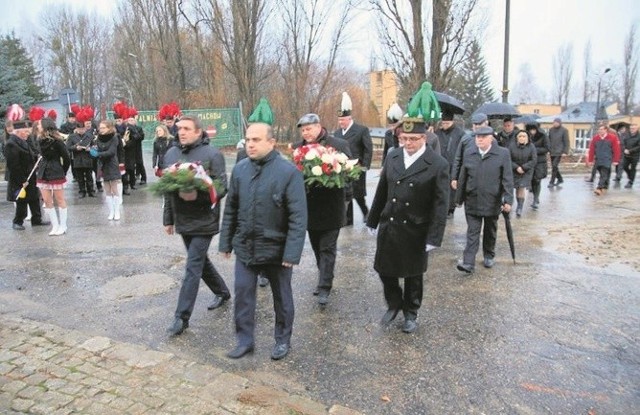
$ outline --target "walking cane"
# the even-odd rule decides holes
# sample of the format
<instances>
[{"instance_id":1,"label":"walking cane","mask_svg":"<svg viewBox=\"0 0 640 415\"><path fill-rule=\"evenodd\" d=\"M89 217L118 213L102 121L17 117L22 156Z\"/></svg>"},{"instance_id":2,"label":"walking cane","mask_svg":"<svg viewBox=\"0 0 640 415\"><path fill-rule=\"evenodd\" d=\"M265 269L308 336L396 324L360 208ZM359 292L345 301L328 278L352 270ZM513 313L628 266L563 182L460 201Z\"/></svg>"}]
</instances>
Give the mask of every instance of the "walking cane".
<instances>
[{"instance_id":1,"label":"walking cane","mask_svg":"<svg viewBox=\"0 0 640 415\"><path fill-rule=\"evenodd\" d=\"M22 185L22 187L17 196L18 199L22 199L26 197L26 188L30 179L38 166L40 161L41 161L42 157L40 154L33 168L29 174L26 180Z\"/></svg>"}]
</instances>

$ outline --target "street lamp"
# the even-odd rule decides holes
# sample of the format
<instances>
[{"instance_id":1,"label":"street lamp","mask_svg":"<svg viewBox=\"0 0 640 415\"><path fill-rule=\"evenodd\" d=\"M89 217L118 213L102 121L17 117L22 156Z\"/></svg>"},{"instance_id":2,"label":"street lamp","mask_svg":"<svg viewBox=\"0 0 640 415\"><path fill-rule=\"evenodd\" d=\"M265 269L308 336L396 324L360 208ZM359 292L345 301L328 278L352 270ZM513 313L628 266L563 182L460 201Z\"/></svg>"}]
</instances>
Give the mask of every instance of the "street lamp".
<instances>
[{"instance_id":1,"label":"street lamp","mask_svg":"<svg viewBox=\"0 0 640 415\"><path fill-rule=\"evenodd\" d=\"M606 68L602 74L599 77L597 89L597 97L594 124L594 128L593 130L594 134L597 129L598 123L598 121L603 119L607 117L605 112L605 117L600 117L601 113L600 103L601 85L602 77L609 72L610 72L611 68Z\"/></svg>"}]
</instances>

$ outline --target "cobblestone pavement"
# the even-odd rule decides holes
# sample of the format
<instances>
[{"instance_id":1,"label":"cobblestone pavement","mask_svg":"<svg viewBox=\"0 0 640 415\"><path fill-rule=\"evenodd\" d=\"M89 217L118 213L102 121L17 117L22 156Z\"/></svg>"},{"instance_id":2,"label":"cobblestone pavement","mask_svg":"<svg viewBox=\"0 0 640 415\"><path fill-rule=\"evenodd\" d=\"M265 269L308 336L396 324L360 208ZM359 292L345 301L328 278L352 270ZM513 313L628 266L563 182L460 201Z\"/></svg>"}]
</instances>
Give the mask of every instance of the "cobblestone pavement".
<instances>
[{"instance_id":1,"label":"cobblestone pavement","mask_svg":"<svg viewBox=\"0 0 640 415\"><path fill-rule=\"evenodd\" d=\"M137 345L114 341L105 337L95 337L49 324L0 315L0 413L5 414L159 414L315 414L354 415L359 413L336 404L330 409L305 397L253 382L215 367L181 359L172 354L157 351Z\"/></svg>"}]
</instances>

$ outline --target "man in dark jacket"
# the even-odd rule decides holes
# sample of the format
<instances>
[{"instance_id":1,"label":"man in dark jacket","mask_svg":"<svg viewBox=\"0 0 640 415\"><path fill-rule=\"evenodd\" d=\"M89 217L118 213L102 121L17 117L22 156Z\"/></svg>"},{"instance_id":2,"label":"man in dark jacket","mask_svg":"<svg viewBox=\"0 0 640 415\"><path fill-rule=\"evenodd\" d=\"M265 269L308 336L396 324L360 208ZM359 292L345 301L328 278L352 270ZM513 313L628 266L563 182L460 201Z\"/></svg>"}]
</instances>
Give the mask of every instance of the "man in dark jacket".
<instances>
[{"instance_id":1,"label":"man in dark jacket","mask_svg":"<svg viewBox=\"0 0 640 415\"><path fill-rule=\"evenodd\" d=\"M226 355L231 358L239 358L253 351L256 301L256 286L258 275L263 275L269 280L273 296L275 315L275 346L271 355L272 360L282 359L289 352L294 316L294 307L291 283L293 265L298 264L303 250L307 220L307 210L303 177L293 164L284 159L275 149L276 142L271 126L262 122L250 124L246 132L246 148L248 157L242 160L234 166L224 213L219 251L229 258L232 251L236 253L235 276L235 321L237 346Z\"/></svg>"},{"instance_id":2,"label":"man in dark jacket","mask_svg":"<svg viewBox=\"0 0 640 415\"><path fill-rule=\"evenodd\" d=\"M130 117L127 121L127 125L131 132L131 138L135 147L134 162L135 177L130 184L133 190L136 178L140 178L139 185L145 185L147 181L146 171L144 166L144 162L142 142L145 138L145 134L143 129L137 125L137 121L134 117Z\"/></svg>"},{"instance_id":3,"label":"man in dark jacket","mask_svg":"<svg viewBox=\"0 0 640 415\"><path fill-rule=\"evenodd\" d=\"M345 225L345 188L330 188L318 186L311 186L306 190L308 217L307 229L319 272L318 285L313 295L318 295L318 303L323 306L327 304L333 281L337 249L337 241L341 227ZM345 140L331 136L321 124L317 114L306 114L299 120L297 125L303 140L293 145L294 149L303 146L316 143L328 147L332 147L352 158L348 144Z\"/></svg>"},{"instance_id":4,"label":"man in dark jacket","mask_svg":"<svg viewBox=\"0 0 640 415\"><path fill-rule=\"evenodd\" d=\"M443 112L439 128L437 129L435 133L438 137L442 155L448 162L450 166L455 162L456 151L461 140L465 133L462 128L455 124L454 120L454 114L447 112ZM448 212L451 218L455 210L455 190L450 188L449 207Z\"/></svg>"},{"instance_id":5,"label":"man in dark jacket","mask_svg":"<svg viewBox=\"0 0 640 415\"><path fill-rule=\"evenodd\" d=\"M618 138L615 133L610 131L606 123L601 123L598 127L597 133L592 139L589 146L587 164L590 166L594 164L599 174L599 180L594 193L599 196L604 194L608 190L611 171L611 165L617 166L619 162L621 153Z\"/></svg>"},{"instance_id":6,"label":"man in dark jacket","mask_svg":"<svg viewBox=\"0 0 640 415\"><path fill-rule=\"evenodd\" d=\"M403 148L391 152L382 171L367 223L371 234L377 229L377 245L374 266L382 281L388 309L381 321L381 325L388 325L402 309L405 319L402 330L407 333L413 333L417 327L417 312L421 305L423 294L423 274L427 271L428 252L441 245L447 217L449 190L449 167L447 161L435 152L427 143L425 123L420 119L408 119L402 124L399 140L404 143ZM404 279L404 293L400 286L399 279Z\"/></svg>"},{"instance_id":7,"label":"man in dark jacket","mask_svg":"<svg viewBox=\"0 0 640 415\"><path fill-rule=\"evenodd\" d=\"M350 109L343 109L338 112L338 123L340 128L336 129L333 137L347 141L352 157L358 159L363 171L358 180L352 181L353 198L358 204L365 220L368 213L368 208L366 204L366 171L370 168L373 154L373 146L368 127L354 123L352 118ZM347 225L353 225L353 203L349 199L347 209Z\"/></svg>"},{"instance_id":8,"label":"man in dark jacket","mask_svg":"<svg viewBox=\"0 0 640 415\"><path fill-rule=\"evenodd\" d=\"M451 188L456 191L458 187L458 181L463 162L463 158L467 148L475 143L473 132L481 127L488 126L488 118L486 114L482 113L476 113L471 117L472 127L472 132L464 135L460 140L456 150L454 160L450 167Z\"/></svg>"},{"instance_id":9,"label":"man in dark jacket","mask_svg":"<svg viewBox=\"0 0 640 415\"><path fill-rule=\"evenodd\" d=\"M624 140L624 148L623 153L624 157L623 162L623 169L626 173L628 178L628 182L625 186L625 188L632 188L635 177L637 165L640 159L640 136L637 123L630 124L630 131Z\"/></svg>"},{"instance_id":10,"label":"man in dark jacket","mask_svg":"<svg viewBox=\"0 0 640 415\"><path fill-rule=\"evenodd\" d=\"M549 129L548 134L550 146L550 152L552 168L552 175L548 187L550 188L563 183L562 175L559 169L559 165L562 157L567 155L570 147L568 131L565 127L561 125L561 118L555 118L552 127Z\"/></svg>"},{"instance_id":11,"label":"man in dark jacket","mask_svg":"<svg viewBox=\"0 0 640 415\"><path fill-rule=\"evenodd\" d=\"M30 139L31 126L30 121L13 121L14 132L8 136L4 151L9 178L7 188L7 200L16 203L15 214L12 225L14 230L25 230L23 224L29 208L32 214L31 221L32 226L40 226L49 225L49 222L43 222L40 204L40 195L36 183L36 177L35 173L27 180L38 159L38 151ZM25 182L26 197L22 198L17 197Z\"/></svg>"},{"instance_id":12,"label":"man in dark jacket","mask_svg":"<svg viewBox=\"0 0 640 415\"><path fill-rule=\"evenodd\" d=\"M480 127L474 131L475 145L469 145L464 154L458 189L456 196L458 204L464 203L467 223L467 235L463 258L457 265L458 270L470 273L475 269L475 259L479 246L479 238L484 221L483 240L484 267L489 268L494 266L495 248L497 233L497 223L501 211L510 212L513 201L513 175L510 154L508 150L494 143L493 131L492 127Z\"/></svg>"},{"instance_id":13,"label":"man in dark jacket","mask_svg":"<svg viewBox=\"0 0 640 415\"><path fill-rule=\"evenodd\" d=\"M95 197L95 192L93 184L93 159L89 153L92 143L94 137L91 131L83 123L78 125L75 131L69 135L66 141L67 149L72 156L73 164L74 176L77 180L79 188L79 197L83 198L87 196L91 197Z\"/></svg>"},{"instance_id":14,"label":"man in dark jacket","mask_svg":"<svg viewBox=\"0 0 640 415\"><path fill-rule=\"evenodd\" d=\"M210 260L207 254L213 236L219 232L220 200L225 196L227 189L227 179L224 158L219 150L204 143L201 137L203 127L198 117L185 116L178 122L180 146L171 148L164 157L168 166L178 162L200 163L211 178L219 182L217 202L213 208L209 192L197 191L196 198L177 192L165 195L163 218L166 233L170 235L177 233L181 235L187 251L185 274L178 300L174 322L168 330L171 335L179 335L186 329L196 301L200 279L202 279L215 295L213 303L207 308L212 309L218 308L230 298L230 293L224 281Z\"/></svg>"},{"instance_id":15,"label":"man in dark jacket","mask_svg":"<svg viewBox=\"0 0 640 415\"><path fill-rule=\"evenodd\" d=\"M76 114L70 111L67 115L67 121L61 125L59 130L63 134L69 135L73 133L76 128L77 125Z\"/></svg>"},{"instance_id":16,"label":"man in dark jacket","mask_svg":"<svg viewBox=\"0 0 640 415\"><path fill-rule=\"evenodd\" d=\"M514 123L511 117L507 117L503 119L503 128L497 136L497 140L500 146L508 148L511 143L515 141L518 132L518 128L516 128Z\"/></svg>"}]
</instances>

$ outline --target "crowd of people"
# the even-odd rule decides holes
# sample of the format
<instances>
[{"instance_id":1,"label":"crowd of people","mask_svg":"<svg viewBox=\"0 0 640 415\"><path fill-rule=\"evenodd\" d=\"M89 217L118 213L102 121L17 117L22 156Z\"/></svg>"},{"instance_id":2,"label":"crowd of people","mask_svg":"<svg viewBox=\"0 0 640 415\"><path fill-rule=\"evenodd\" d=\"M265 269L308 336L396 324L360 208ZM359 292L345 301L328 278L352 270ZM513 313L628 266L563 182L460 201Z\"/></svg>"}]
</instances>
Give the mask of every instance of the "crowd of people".
<instances>
[{"instance_id":1,"label":"crowd of people","mask_svg":"<svg viewBox=\"0 0 640 415\"><path fill-rule=\"evenodd\" d=\"M166 234L180 234L186 250L186 264L170 334L179 336L189 325L201 278L215 296L208 309L218 309L231 299L231 292L208 254L213 236L220 233L219 251L225 259L235 254L234 315L237 344L227 355L235 359L253 352L257 285L270 286L273 295L275 319L273 360L283 359L289 352L294 318L294 303L291 284L293 269L300 261L307 234L313 251L318 277L314 293L320 306L328 305L334 280L338 238L343 227L353 225L353 199L358 204L367 229L377 242L373 267L379 275L387 308L379 322L386 327L402 312L404 319L402 331L410 334L416 330L429 254L441 246L448 218L463 204L467 227L465 248L455 268L470 275L474 271L482 233L483 267L494 268L498 218L515 208L516 217L522 217L528 191L532 194L531 209L539 209L541 187L551 165L550 188L563 185L560 161L569 151L568 133L557 118L548 133L532 122L519 131L511 118L504 118L501 132L494 131L486 114L474 113L470 133L454 122L454 113L444 110L438 123L421 115L390 111L381 172L370 209L366 202L366 175L373 157L373 144L367 128L353 121L348 95L337 114L338 129L331 133L314 113L302 115L297 124L300 140L290 145L291 152L319 145L332 148L349 159L356 159L363 174L345 186L308 185L302 172L277 150L271 117L251 116L231 177L227 177L224 155L210 143L198 117L180 116L179 111L161 110L153 144L152 167L157 176L174 163L197 163L218 186L215 198L203 190L164 193L163 224ZM58 130L53 119L46 116L32 120L8 120L6 150L9 201L15 202L14 230L21 231L30 209L32 226L52 225L50 236L67 234L65 190L69 168L77 185L79 199L102 193L109 209L108 220L120 220L124 196L147 182L142 149L144 132L136 123L136 110L123 104L114 106L115 120L101 120L94 129L92 110L78 107ZM632 187L640 152L640 139L636 123L620 137L602 123L591 141L587 159L600 175L595 193L602 196L610 184L611 168L623 160L621 171L628 175L627 188ZM50 223L43 220L42 201Z\"/></svg>"}]
</instances>

